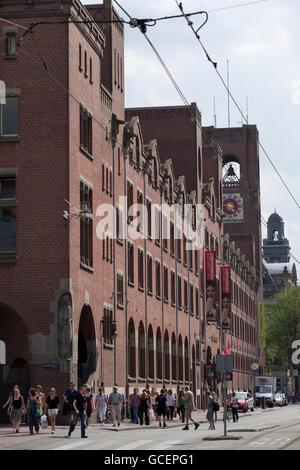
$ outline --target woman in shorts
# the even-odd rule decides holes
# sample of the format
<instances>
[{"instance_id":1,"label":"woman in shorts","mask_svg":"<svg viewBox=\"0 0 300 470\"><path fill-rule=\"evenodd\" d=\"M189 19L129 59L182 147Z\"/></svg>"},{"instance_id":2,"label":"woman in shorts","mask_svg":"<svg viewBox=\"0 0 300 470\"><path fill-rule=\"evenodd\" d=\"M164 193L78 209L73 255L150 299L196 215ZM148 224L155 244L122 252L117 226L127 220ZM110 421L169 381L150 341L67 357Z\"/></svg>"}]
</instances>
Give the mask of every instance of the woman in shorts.
<instances>
[{"instance_id":1,"label":"woman in shorts","mask_svg":"<svg viewBox=\"0 0 300 470\"><path fill-rule=\"evenodd\" d=\"M51 425L51 434L55 434L55 429L56 417L60 408L59 399L60 398L56 395L56 391L54 387L50 389L50 394L47 399L46 402L46 413L48 413Z\"/></svg>"}]
</instances>

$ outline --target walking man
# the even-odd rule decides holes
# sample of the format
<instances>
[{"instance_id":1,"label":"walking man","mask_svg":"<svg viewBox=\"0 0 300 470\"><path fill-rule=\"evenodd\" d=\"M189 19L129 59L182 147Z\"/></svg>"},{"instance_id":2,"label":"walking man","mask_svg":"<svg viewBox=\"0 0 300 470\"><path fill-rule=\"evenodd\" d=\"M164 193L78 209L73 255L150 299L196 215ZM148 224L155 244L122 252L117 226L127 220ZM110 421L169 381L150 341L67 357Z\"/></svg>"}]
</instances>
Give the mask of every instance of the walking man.
<instances>
[{"instance_id":1,"label":"walking man","mask_svg":"<svg viewBox=\"0 0 300 470\"><path fill-rule=\"evenodd\" d=\"M234 391L232 394L232 400L231 398L232 406L232 411L233 421L234 423L239 420L238 413L238 400Z\"/></svg>"},{"instance_id":2,"label":"walking man","mask_svg":"<svg viewBox=\"0 0 300 470\"><path fill-rule=\"evenodd\" d=\"M121 406L123 398L121 394L121 393L118 392L118 388L119 387L115 386L113 387L113 391L109 396L109 403L111 408L113 420L113 427L116 427L116 421L118 422L118 426L120 426L121 412Z\"/></svg>"},{"instance_id":3,"label":"walking man","mask_svg":"<svg viewBox=\"0 0 300 470\"><path fill-rule=\"evenodd\" d=\"M132 422L135 424L139 424L138 412L140 401L140 397L138 393L138 389L136 388L135 388L132 395L130 395L130 405L132 408L133 414L133 418Z\"/></svg>"},{"instance_id":4,"label":"walking man","mask_svg":"<svg viewBox=\"0 0 300 470\"><path fill-rule=\"evenodd\" d=\"M195 426L195 430L197 430L199 426L199 424L195 422L192 418L192 413L195 409L194 398L194 393L188 389L190 388L186 386L185 389L185 393L183 398L185 411L185 415L186 425L183 429L184 430L189 430L189 419L193 422Z\"/></svg>"},{"instance_id":5,"label":"walking man","mask_svg":"<svg viewBox=\"0 0 300 470\"><path fill-rule=\"evenodd\" d=\"M162 426L161 421L161 416L163 416L163 427L165 428L167 427L166 423L166 419L167 409L168 407L166 394L164 389L161 389L161 393L156 397L157 411L158 419L160 428Z\"/></svg>"},{"instance_id":6,"label":"walking man","mask_svg":"<svg viewBox=\"0 0 300 470\"><path fill-rule=\"evenodd\" d=\"M87 401L86 390L84 386L81 386L79 392L74 400L73 405L73 419L69 429L68 438L72 437L71 436L72 431L73 432L78 421L80 418L81 424L81 438L88 438L85 434L86 424L86 417Z\"/></svg>"},{"instance_id":7,"label":"walking man","mask_svg":"<svg viewBox=\"0 0 300 470\"><path fill-rule=\"evenodd\" d=\"M74 412L73 405L74 401L78 393L76 389L75 388L75 383L71 381L69 388L65 392L63 396L64 401L63 408L62 412L63 416L69 415L70 423L71 425L73 418L73 410Z\"/></svg>"}]
</instances>

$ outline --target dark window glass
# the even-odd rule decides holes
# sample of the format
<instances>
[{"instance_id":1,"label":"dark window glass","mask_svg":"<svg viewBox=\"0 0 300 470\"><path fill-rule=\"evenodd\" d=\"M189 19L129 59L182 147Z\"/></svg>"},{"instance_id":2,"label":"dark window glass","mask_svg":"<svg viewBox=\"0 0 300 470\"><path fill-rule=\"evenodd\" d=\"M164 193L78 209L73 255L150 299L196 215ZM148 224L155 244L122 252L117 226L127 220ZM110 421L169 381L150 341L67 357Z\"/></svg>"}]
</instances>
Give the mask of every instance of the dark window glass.
<instances>
[{"instance_id":1,"label":"dark window glass","mask_svg":"<svg viewBox=\"0 0 300 470\"><path fill-rule=\"evenodd\" d=\"M6 98L6 104L2 104L1 107L2 111L1 116L1 136L14 136L18 135L18 98Z\"/></svg>"}]
</instances>

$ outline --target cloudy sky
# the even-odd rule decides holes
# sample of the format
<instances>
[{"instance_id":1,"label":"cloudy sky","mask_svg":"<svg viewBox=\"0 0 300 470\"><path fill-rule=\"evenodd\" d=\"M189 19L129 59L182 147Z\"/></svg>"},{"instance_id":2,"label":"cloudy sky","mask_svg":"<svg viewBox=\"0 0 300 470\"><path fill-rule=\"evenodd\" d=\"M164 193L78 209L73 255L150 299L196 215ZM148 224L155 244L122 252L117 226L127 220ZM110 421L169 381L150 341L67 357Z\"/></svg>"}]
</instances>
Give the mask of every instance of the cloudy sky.
<instances>
[{"instance_id":1,"label":"cloudy sky","mask_svg":"<svg viewBox=\"0 0 300 470\"><path fill-rule=\"evenodd\" d=\"M300 30L298 24L300 16L300 0L271 0L250 6L213 12L212 10L249 2L245 0L183 0L185 12L204 10L211 11L207 25L201 30L201 38L211 56L218 64L219 71L226 78L227 58L230 62L231 90L245 113L248 96L249 104L249 123L258 125L261 141L300 205L300 177L299 173L300 141ZM196 102L202 113L204 125L213 125L213 96L216 100L218 127L227 127L227 95L212 66L208 61L184 19L160 22L153 28L148 28L148 35L165 61L189 102ZM182 102L149 46L138 30L127 26L125 45L126 106L178 105ZM293 254L300 260L300 211L289 195L263 153L261 152L262 215L267 219L275 209L284 219ZM178 14L179 10L174 0L119 0L120 4L134 17L143 18ZM241 115L231 104L231 123L233 127L241 126ZM83 0L84 4L102 2L101 0ZM194 24L200 23L201 18L194 17Z\"/></svg>"}]
</instances>

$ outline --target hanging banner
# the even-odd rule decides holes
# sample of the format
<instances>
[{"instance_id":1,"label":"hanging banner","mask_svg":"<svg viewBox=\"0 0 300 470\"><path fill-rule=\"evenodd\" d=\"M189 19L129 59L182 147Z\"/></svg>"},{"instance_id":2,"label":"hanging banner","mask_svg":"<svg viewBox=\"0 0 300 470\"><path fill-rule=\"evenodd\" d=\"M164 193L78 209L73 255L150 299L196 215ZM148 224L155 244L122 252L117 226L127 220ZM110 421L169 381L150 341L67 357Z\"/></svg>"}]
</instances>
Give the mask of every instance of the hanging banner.
<instances>
[{"instance_id":1,"label":"hanging banner","mask_svg":"<svg viewBox=\"0 0 300 470\"><path fill-rule=\"evenodd\" d=\"M208 322L219 322L219 314L218 291L216 281L216 266L215 251L207 251L206 254L206 318Z\"/></svg>"},{"instance_id":2,"label":"hanging banner","mask_svg":"<svg viewBox=\"0 0 300 470\"><path fill-rule=\"evenodd\" d=\"M264 302L260 302L262 303L258 303L258 343L260 348L265 348L266 346L266 334L265 315L265 306Z\"/></svg>"},{"instance_id":3,"label":"hanging banner","mask_svg":"<svg viewBox=\"0 0 300 470\"><path fill-rule=\"evenodd\" d=\"M221 290L222 298L221 321L221 326L223 330L231 330L231 285L230 266L223 266L221 269Z\"/></svg>"}]
</instances>

